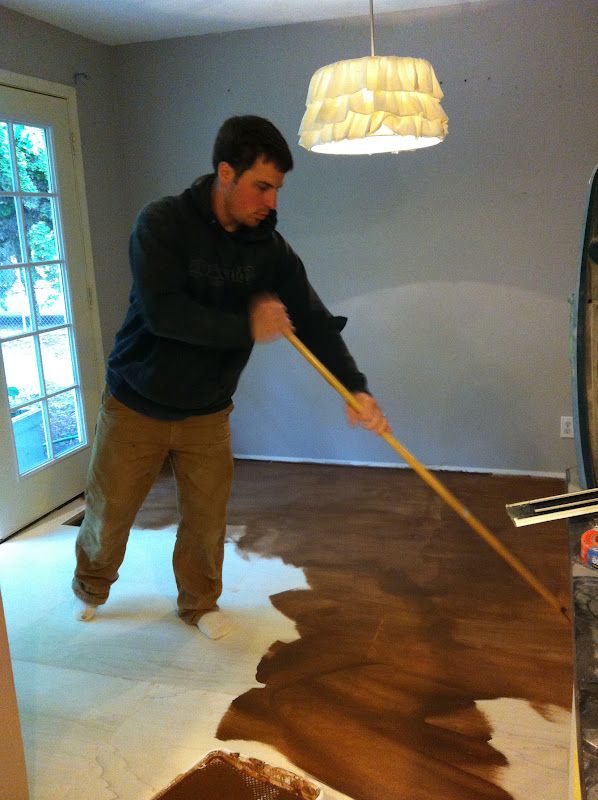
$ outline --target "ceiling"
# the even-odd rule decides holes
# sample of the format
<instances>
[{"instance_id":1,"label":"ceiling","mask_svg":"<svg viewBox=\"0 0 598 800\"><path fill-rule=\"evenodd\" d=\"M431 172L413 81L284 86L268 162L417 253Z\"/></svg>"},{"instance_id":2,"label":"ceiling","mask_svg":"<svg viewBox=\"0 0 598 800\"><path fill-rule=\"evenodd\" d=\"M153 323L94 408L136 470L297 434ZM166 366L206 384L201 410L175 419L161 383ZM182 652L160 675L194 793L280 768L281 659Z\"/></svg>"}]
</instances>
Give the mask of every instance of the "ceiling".
<instances>
[{"instance_id":1,"label":"ceiling","mask_svg":"<svg viewBox=\"0 0 598 800\"><path fill-rule=\"evenodd\" d=\"M114 45L186 36L356 16L369 15L369 0L0 0L3 6L105 44ZM374 14L458 4L457 0L375 0Z\"/></svg>"}]
</instances>

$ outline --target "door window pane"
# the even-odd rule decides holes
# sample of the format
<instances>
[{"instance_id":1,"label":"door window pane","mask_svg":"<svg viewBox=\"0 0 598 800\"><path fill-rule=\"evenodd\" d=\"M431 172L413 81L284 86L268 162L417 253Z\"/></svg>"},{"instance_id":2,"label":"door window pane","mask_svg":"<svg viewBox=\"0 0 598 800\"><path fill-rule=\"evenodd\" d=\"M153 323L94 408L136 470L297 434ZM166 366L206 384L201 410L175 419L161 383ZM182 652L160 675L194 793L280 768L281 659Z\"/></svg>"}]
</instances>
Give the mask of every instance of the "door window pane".
<instances>
[{"instance_id":1,"label":"door window pane","mask_svg":"<svg viewBox=\"0 0 598 800\"><path fill-rule=\"evenodd\" d=\"M35 267L32 274L33 282L34 299L37 325L39 329L63 325L67 322L66 315L66 302L62 269L60 264L51 264L51 265Z\"/></svg>"},{"instance_id":2,"label":"door window pane","mask_svg":"<svg viewBox=\"0 0 598 800\"><path fill-rule=\"evenodd\" d=\"M58 456L83 444L80 421L79 410L76 391L72 390L48 399L49 422L54 456Z\"/></svg>"},{"instance_id":3,"label":"door window pane","mask_svg":"<svg viewBox=\"0 0 598 800\"><path fill-rule=\"evenodd\" d=\"M0 338L4 338L30 332L32 328L32 318L26 279L25 269L20 268L16 269L0 269Z\"/></svg>"},{"instance_id":4,"label":"door window pane","mask_svg":"<svg viewBox=\"0 0 598 800\"><path fill-rule=\"evenodd\" d=\"M27 242L31 256L31 262L56 260L58 256L54 227L53 201L49 198L33 197L25 197L23 201L25 225Z\"/></svg>"},{"instance_id":5,"label":"door window pane","mask_svg":"<svg viewBox=\"0 0 598 800\"><path fill-rule=\"evenodd\" d=\"M12 173L8 127L7 123L0 121L0 191L12 191L14 187Z\"/></svg>"},{"instance_id":6,"label":"door window pane","mask_svg":"<svg viewBox=\"0 0 598 800\"><path fill-rule=\"evenodd\" d=\"M14 126L14 135L17 158L17 164L20 187L21 192L32 193L48 193L51 189L51 184L48 160L48 150L45 128L19 124Z\"/></svg>"},{"instance_id":7,"label":"door window pane","mask_svg":"<svg viewBox=\"0 0 598 800\"><path fill-rule=\"evenodd\" d=\"M41 397L41 389L36 350L33 336L2 343L2 354L8 390L10 408Z\"/></svg>"},{"instance_id":8,"label":"door window pane","mask_svg":"<svg viewBox=\"0 0 598 800\"><path fill-rule=\"evenodd\" d=\"M40 335L40 346L44 379L47 393L53 393L72 386L75 382L69 332L65 329L53 331Z\"/></svg>"},{"instance_id":9,"label":"door window pane","mask_svg":"<svg viewBox=\"0 0 598 800\"><path fill-rule=\"evenodd\" d=\"M49 451L46 438L46 428L42 403L35 403L13 412L12 417L13 432L17 455L18 467L21 474L40 466L49 461Z\"/></svg>"},{"instance_id":10,"label":"door window pane","mask_svg":"<svg viewBox=\"0 0 598 800\"><path fill-rule=\"evenodd\" d=\"M0 265L6 265L19 263L23 263L18 225L15 201L14 197L0 197Z\"/></svg>"}]
</instances>

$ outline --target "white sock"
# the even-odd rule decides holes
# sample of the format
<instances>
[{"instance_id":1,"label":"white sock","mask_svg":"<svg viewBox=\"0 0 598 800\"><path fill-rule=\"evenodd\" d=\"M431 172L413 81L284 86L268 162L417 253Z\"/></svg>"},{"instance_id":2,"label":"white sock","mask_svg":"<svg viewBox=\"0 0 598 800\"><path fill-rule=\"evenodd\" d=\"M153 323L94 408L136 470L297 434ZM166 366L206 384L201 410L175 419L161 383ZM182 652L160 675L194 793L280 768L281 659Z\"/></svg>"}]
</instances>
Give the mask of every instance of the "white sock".
<instances>
[{"instance_id":1,"label":"white sock","mask_svg":"<svg viewBox=\"0 0 598 800\"><path fill-rule=\"evenodd\" d=\"M215 610L206 613L198 620L197 625L198 629L207 637L214 640L222 638L231 632L233 625L225 615L220 610Z\"/></svg>"},{"instance_id":2,"label":"white sock","mask_svg":"<svg viewBox=\"0 0 598 800\"><path fill-rule=\"evenodd\" d=\"M97 606L88 604L76 597L75 600L75 616L78 621L91 621L96 614Z\"/></svg>"}]
</instances>

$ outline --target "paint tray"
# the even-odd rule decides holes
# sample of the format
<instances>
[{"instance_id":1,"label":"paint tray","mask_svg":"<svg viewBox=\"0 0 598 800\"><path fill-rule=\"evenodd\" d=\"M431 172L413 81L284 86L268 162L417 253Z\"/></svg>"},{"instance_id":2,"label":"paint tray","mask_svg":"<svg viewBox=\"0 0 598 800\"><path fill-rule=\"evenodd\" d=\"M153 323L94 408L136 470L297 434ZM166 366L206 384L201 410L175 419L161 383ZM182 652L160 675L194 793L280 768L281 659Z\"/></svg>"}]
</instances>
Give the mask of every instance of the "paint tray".
<instances>
[{"instance_id":1,"label":"paint tray","mask_svg":"<svg viewBox=\"0 0 598 800\"><path fill-rule=\"evenodd\" d=\"M244 757L239 754L221 750L210 751L198 764L179 776L165 789L155 796L152 800L323 800L320 786L289 771L275 767L255 758Z\"/></svg>"}]
</instances>

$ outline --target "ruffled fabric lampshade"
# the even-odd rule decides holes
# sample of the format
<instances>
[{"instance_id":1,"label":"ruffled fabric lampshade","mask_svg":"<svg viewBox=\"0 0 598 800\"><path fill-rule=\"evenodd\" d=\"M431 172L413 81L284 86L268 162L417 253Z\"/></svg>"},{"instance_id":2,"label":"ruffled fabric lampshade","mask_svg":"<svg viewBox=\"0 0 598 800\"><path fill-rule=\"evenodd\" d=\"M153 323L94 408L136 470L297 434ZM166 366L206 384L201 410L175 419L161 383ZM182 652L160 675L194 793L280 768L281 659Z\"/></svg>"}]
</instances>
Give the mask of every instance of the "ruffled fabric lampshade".
<instances>
[{"instance_id":1,"label":"ruffled fabric lampshade","mask_svg":"<svg viewBox=\"0 0 598 800\"><path fill-rule=\"evenodd\" d=\"M322 67L315 72L310 82L305 111L299 131L299 144L306 149L321 153L366 154L412 150L433 145L443 141L448 132L448 118L440 103L444 96L431 64L427 60L408 57L373 56L341 61Z\"/></svg>"}]
</instances>

